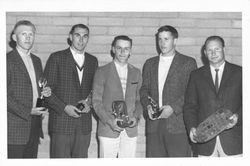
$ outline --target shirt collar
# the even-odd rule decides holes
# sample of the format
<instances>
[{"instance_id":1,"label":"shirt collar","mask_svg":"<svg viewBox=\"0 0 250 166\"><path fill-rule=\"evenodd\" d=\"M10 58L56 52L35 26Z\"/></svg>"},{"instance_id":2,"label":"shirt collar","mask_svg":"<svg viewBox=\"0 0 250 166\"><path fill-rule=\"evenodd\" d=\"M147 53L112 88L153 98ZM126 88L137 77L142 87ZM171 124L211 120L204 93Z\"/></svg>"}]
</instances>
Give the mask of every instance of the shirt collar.
<instances>
[{"instance_id":1,"label":"shirt collar","mask_svg":"<svg viewBox=\"0 0 250 166\"><path fill-rule=\"evenodd\" d=\"M85 55L85 51L82 53L77 53L74 49L73 51L72 47L70 47L71 52L73 55L74 56L81 55Z\"/></svg>"},{"instance_id":2,"label":"shirt collar","mask_svg":"<svg viewBox=\"0 0 250 166\"><path fill-rule=\"evenodd\" d=\"M27 52L25 52L18 47L16 47L16 49L20 55L22 57L26 56L30 56L31 50L30 50Z\"/></svg>"},{"instance_id":3,"label":"shirt collar","mask_svg":"<svg viewBox=\"0 0 250 166\"><path fill-rule=\"evenodd\" d=\"M122 69L126 69L128 65L129 64L124 64L126 65L122 66L114 60L115 66L118 68Z\"/></svg>"},{"instance_id":4,"label":"shirt collar","mask_svg":"<svg viewBox=\"0 0 250 166\"><path fill-rule=\"evenodd\" d=\"M225 60L222 65L220 67L216 68L211 65L210 64L210 69L213 71L215 71L215 69L219 69L219 71L223 71L225 66Z\"/></svg>"},{"instance_id":5,"label":"shirt collar","mask_svg":"<svg viewBox=\"0 0 250 166\"><path fill-rule=\"evenodd\" d=\"M171 56L162 56L162 52L160 55L160 62L166 62L173 59L174 58L175 54Z\"/></svg>"}]
</instances>

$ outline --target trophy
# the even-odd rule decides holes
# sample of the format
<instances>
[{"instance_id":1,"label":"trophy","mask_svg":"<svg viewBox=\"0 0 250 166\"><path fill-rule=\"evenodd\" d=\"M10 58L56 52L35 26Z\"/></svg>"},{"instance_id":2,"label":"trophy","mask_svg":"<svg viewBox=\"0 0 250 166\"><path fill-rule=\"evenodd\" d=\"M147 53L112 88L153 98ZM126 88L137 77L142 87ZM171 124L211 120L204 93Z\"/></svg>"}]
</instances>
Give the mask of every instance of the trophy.
<instances>
[{"instance_id":1,"label":"trophy","mask_svg":"<svg viewBox=\"0 0 250 166\"><path fill-rule=\"evenodd\" d=\"M158 104L154 101L152 97L148 96L149 102L150 100L150 104L151 106L153 111L152 116L154 119L159 117L161 114L163 110L164 109L160 109Z\"/></svg>"},{"instance_id":2,"label":"trophy","mask_svg":"<svg viewBox=\"0 0 250 166\"><path fill-rule=\"evenodd\" d=\"M203 122L199 124L196 130L196 135L194 138L197 142L202 143L206 142L210 140L226 129L227 129L227 125L231 123L233 121L229 119L232 115L233 115L231 111L227 109L220 109L218 110L212 114L206 119Z\"/></svg>"},{"instance_id":3,"label":"trophy","mask_svg":"<svg viewBox=\"0 0 250 166\"><path fill-rule=\"evenodd\" d=\"M93 91L91 91L85 100L85 101L89 107L92 107L92 99ZM85 107L86 106L82 103L78 103L76 107L81 111L83 111L83 110ZM77 112L77 111L75 112L79 115L85 112Z\"/></svg>"},{"instance_id":4,"label":"trophy","mask_svg":"<svg viewBox=\"0 0 250 166\"><path fill-rule=\"evenodd\" d=\"M112 102L112 113L118 121L117 120L117 125L121 128L125 128L131 126L133 122L129 120L129 117L127 111L127 107L125 101L119 100L117 100Z\"/></svg>"},{"instance_id":5,"label":"trophy","mask_svg":"<svg viewBox=\"0 0 250 166\"><path fill-rule=\"evenodd\" d=\"M38 98L37 99L36 107L45 107L45 102L44 97L41 93L41 96ZM38 82L38 85L41 90L42 91L45 87L47 83L47 82L46 78L42 77L41 77Z\"/></svg>"}]
</instances>

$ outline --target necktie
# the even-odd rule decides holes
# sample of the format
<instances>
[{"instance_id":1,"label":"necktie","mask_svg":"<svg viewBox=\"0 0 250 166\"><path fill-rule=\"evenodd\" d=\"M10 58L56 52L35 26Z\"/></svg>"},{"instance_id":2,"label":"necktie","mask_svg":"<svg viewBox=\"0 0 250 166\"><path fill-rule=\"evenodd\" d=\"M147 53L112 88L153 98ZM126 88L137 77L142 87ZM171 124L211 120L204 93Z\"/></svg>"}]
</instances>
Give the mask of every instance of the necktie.
<instances>
[{"instance_id":1,"label":"necktie","mask_svg":"<svg viewBox=\"0 0 250 166\"><path fill-rule=\"evenodd\" d=\"M215 79L215 84L216 92L218 93L219 88L219 84L218 73L219 69L215 69L216 74Z\"/></svg>"}]
</instances>

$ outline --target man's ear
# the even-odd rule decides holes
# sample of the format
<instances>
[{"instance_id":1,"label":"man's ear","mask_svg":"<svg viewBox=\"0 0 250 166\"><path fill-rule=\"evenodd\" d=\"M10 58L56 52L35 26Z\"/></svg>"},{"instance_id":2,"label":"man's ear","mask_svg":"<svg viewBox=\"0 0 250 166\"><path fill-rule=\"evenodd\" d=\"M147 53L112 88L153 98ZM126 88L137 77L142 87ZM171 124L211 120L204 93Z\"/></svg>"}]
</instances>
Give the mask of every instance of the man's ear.
<instances>
[{"instance_id":1,"label":"man's ear","mask_svg":"<svg viewBox=\"0 0 250 166\"><path fill-rule=\"evenodd\" d=\"M12 39L16 42L17 42L17 38L15 33L12 34Z\"/></svg>"},{"instance_id":2,"label":"man's ear","mask_svg":"<svg viewBox=\"0 0 250 166\"><path fill-rule=\"evenodd\" d=\"M114 55L115 53L115 48L116 47L112 46L112 51Z\"/></svg>"},{"instance_id":3,"label":"man's ear","mask_svg":"<svg viewBox=\"0 0 250 166\"><path fill-rule=\"evenodd\" d=\"M179 39L175 38L174 39L174 44L176 47L177 44L177 40Z\"/></svg>"},{"instance_id":4,"label":"man's ear","mask_svg":"<svg viewBox=\"0 0 250 166\"><path fill-rule=\"evenodd\" d=\"M72 34L69 34L69 38L72 43L72 38L73 38Z\"/></svg>"}]
</instances>

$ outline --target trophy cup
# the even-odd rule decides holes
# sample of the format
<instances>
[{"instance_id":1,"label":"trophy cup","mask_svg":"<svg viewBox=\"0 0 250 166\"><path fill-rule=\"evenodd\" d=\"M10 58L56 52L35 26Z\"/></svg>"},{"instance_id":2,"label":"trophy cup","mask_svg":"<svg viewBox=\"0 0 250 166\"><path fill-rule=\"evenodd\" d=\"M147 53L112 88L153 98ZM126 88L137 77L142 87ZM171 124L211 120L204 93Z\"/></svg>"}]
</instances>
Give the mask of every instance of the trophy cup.
<instances>
[{"instance_id":1,"label":"trophy cup","mask_svg":"<svg viewBox=\"0 0 250 166\"><path fill-rule=\"evenodd\" d=\"M227 109L220 109L218 110L212 114L206 119L203 122L199 124L196 130L196 135L194 138L198 143L202 143L206 142L210 140L226 129L227 129L227 125L233 121L229 119L232 115L233 115L231 111Z\"/></svg>"},{"instance_id":2,"label":"trophy cup","mask_svg":"<svg viewBox=\"0 0 250 166\"><path fill-rule=\"evenodd\" d=\"M45 102L44 97L41 93L41 96L38 98L37 99L36 107L45 107ZM45 87L47 83L47 82L46 78L42 77L41 77L38 82L38 85L41 90L42 91Z\"/></svg>"},{"instance_id":3,"label":"trophy cup","mask_svg":"<svg viewBox=\"0 0 250 166\"><path fill-rule=\"evenodd\" d=\"M92 107L92 98L93 92L91 89L91 91L85 100L85 101L90 108ZM83 111L83 110L85 107L86 106L82 103L78 103L76 107L81 111ZM85 112L77 112L77 111L75 112L79 115Z\"/></svg>"},{"instance_id":4,"label":"trophy cup","mask_svg":"<svg viewBox=\"0 0 250 166\"><path fill-rule=\"evenodd\" d=\"M148 100L150 101L150 105L151 105L153 111L152 116L154 118L158 118L161 114L163 110L164 109L160 109L158 104L154 101L152 97L148 96Z\"/></svg>"},{"instance_id":5,"label":"trophy cup","mask_svg":"<svg viewBox=\"0 0 250 166\"><path fill-rule=\"evenodd\" d=\"M112 113L118 121L117 120L117 125L121 128L125 128L131 126L133 122L129 120L129 117L127 111L127 107L125 101L119 100L115 101L113 101L112 104Z\"/></svg>"}]
</instances>

